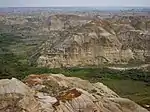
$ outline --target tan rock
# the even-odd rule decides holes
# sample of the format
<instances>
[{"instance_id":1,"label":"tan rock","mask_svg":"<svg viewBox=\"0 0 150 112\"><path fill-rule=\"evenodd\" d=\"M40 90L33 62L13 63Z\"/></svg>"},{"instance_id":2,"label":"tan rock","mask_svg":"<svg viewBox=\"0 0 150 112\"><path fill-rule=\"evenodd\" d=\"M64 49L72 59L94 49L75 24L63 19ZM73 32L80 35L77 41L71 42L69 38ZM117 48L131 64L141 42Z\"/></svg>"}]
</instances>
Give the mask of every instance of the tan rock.
<instances>
[{"instance_id":1,"label":"tan rock","mask_svg":"<svg viewBox=\"0 0 150 112\"><path fill-rule=\"evenodd\" d=\"M12 78L11 80L6 79L0 80L0 112L39 112L39 108L40 106L36 99L34 97L35 91L32 91L30 88L20 81L16 79Z\"/></svg>"},{"instance_id":2,"label":"tan rock","mask_svg":"<svg viewBox=\"0 0 150 112\"><path fill-rule=\"evenodd\" d=\"M24 81L27 85L18 80L13 78L14 79L8 80L9 79L0 80L0 112L82 112L135 112L148 112L147 110L141 107L132 101L129 100L124 98L120 98L117 94L101 83L96 83L94 84L84 80L78 78L72 77L65 77L64 75L58 74L50 74L48 75L32 75L27 77ZM43 85L39 87L41 87L45 88L46 90L40 88L36 88L39 86L36 85ZM40 80L40 83L35 82L36 79Z\"/></svg>"},{"instance_id":3,"label":"tan rock","mask_svg":"<svg viewBox=\"0 0 150 112\"><path fill-rule=\"evenodd\" d=\"M149 48L150 49L149 45L150 35L140 30L135 30L131 28L127 28L127 30L120 31L120 33L115 33L112 23L108 21L100 20L96 20L98 21L92 21L84 25L75 27L72 29L68 29L63 31L58 35L55 37L59 39L58 40L54 42L50 43L45 42L45 45L42 47L47 49L42 51L41 52L41 56L37 59L38 66L43 67L56 68L65 67L84 66L93 65L95 66L105 64L105 63L110 64L125 64L129 63L132 61L138 62L136 61L146 62L149 58L150 52Z\"/></svg>"}]
</instances>

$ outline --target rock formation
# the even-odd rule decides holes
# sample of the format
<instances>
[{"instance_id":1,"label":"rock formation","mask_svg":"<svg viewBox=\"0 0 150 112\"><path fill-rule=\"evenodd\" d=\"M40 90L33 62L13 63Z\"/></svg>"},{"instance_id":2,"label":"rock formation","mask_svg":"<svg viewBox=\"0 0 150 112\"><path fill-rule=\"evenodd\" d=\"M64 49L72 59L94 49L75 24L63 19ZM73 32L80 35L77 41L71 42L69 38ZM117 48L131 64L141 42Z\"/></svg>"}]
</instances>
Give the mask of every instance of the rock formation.
<instances>
[{"instance_id":1,"label":"rock formation","mask_svg":"<svg viewBox=\"0 0 150 112\"><path fill-rule=\"evenodd\" d=\"M30 12L23 14L12 14L0 15L0 31L3 33L9 33L14 34L18 41L19 36L19 43L8 46L12 51L14 53L27 56L31 63L33 62L37 62L38 66L43 67L55 68L62 67L87 66L91 65L98 66L104 64L126 64L134 62L145 63L149 63L150 57L150 17L148 12L140 12L142 11L130 12L131 11L124 12L116 11L118 12L109 11L111 12L103 11L94 11L68 12L62 12L57 10L56 12L42 12L36 13Z\"/></svg>"},{"instance_id":2,"label":"rock formation","mask_svg":"<svg viewBox=\"0 0 150 112\"><path fill-rule=\"evenodd\" d=\"M81 78L69 77L65 77L64 75L58 74L50 74L46 75L42 74L44 75L31 75L27 77L24 81L24 83L14 78L10 80L6 79L0 80L0 112L148 112L147 110L141 107L132 101L124 98L119 97L117 94L101 83L91 83L85 80L79 79Z\"/></svg>"},{"instance_id":3,"label":"rock formation","mask_svg":"<svg viewBox=\"0 0 150 112\"><path fill-rule=\"evenodd\" d=\"M41 51L41 55L38 59L37 62L39 66L46 67L54 68L61 67L85 66L92 65L110 64L125 64L129 63L133 61L145 62L149 62L148 61L150 57L150 36L149 32L144 31L140 30L135 30L135 28L130 25L122 25L118 24L116 28L115 23L111 23L111 21L98 19L100 20L93 20L86 23L81 26L78 26L72 27L63 31L59 32L59 34L53 36L53 38L57 38L50 42L48 41L43 44L43 50Z\"/></svg>"}]
</instances>

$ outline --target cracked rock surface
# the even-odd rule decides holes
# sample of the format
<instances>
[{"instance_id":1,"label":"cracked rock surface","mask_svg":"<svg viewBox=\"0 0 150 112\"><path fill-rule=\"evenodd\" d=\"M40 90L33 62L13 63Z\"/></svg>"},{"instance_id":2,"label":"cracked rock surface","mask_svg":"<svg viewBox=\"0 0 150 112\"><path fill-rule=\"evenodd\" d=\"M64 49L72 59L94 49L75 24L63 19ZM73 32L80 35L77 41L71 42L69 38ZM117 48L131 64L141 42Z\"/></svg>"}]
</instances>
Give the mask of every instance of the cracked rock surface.
<instances>
[{"instance_id":1,"label":"cracked rock surface","mask_svg":"<svg viewBox=\"0 0 150 112\"><path fill-rule=\"evenodd\" d=\"M6 79L0 80L0 112L148 112L148 111L132 101L131 100L119 97L116 93L111 90L106 86L99 82L97 83L91 83L85 80L79 79L81 78L69 77L65 77L64 75L60 74L45 74L41 75L31 75L29 76L22 82L14 78L10 79L12 80Z\"/></svg>"}]
</instances>

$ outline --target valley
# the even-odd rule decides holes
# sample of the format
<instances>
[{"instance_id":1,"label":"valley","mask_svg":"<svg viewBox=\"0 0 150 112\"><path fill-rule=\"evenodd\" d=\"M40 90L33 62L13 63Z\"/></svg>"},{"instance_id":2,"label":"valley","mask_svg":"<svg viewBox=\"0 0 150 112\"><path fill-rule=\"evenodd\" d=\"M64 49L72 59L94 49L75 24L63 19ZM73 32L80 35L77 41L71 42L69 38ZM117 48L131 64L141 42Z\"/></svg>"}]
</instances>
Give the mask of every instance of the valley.
<instances>
[{"instance_id":1,"label":"valley","mask_svg":"<svg viewBox=\"0 0 150 112\"><path fill-rule=\"evenodd\" d=\"M150 110L150 9L144 10L115 10L106 10L83 8L82 10L79 8L73 10L65 8L60 8L59 10L48 8L30 8L25 9L15 8L5 10L0 8L0 79L10 79L13 77L22 80L22 81L31 74L62 74L69 77L76 77L87 80L91 83L101 82L107 86L123 98L129 98L143 107Z\"/></svg>"}]
</instances>

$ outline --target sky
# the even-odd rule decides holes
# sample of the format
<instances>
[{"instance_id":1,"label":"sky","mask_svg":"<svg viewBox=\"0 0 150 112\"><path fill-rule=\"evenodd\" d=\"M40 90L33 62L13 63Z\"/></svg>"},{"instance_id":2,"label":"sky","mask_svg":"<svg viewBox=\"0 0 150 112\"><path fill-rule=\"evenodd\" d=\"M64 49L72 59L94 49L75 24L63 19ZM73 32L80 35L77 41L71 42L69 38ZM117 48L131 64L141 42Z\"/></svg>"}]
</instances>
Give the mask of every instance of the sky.
<instances>
[{"instance_id":1,"label":"sky","mask_svg":"<svg viewBox=\"0 0 150 112\"><path fill-rule=\"evenodd\" d=\"M113 6L111 7L116 6L141 6L150 7L150 0L0 0L0 7L41 7L58 6Z\"/></svg>"}]
</instances>

